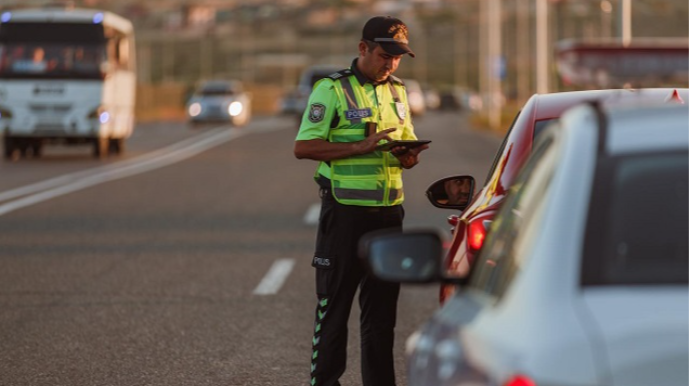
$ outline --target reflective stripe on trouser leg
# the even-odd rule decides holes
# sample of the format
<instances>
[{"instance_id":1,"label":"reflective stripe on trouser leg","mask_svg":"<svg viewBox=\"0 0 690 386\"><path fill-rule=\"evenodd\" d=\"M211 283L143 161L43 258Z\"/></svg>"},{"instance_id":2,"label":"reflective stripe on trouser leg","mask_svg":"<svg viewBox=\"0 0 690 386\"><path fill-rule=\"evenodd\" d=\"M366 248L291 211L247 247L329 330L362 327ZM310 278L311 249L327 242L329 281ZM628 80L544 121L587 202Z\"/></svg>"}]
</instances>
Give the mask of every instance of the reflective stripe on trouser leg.
<instances>
[{"instance_id":1,"label":"reflective stripe on trouser leg","mask_svg":"<svg viewBox=\"0 0 690 386\"><path fill-rule=\"evenodd\" d=\"M332 268L316 268L316 291L318 303L316 309L311 363L313 367L310 379L314 386L340 386L339 380L346 368L347 354L348 321L354 297L360 284L364 285L363 309L370 323L364 322L367 358L382 356L367 365L363 375L363 386L394 386L394 370L392 366L393 356L392 348L388 343L393 333L395 314L395 305L387 303L397 301L397 292L389 296L387 291L377 295L378 288L367 285L366 272L357 256L358 242L363 234L374 230L395 228L402 232L403 211L401 207L362 207L338 204L332 197L326 196L322 208L323 217L320 219L315 256L334 258ZM384 331L375 332L386 337L382 349L370 350L380 341L371 337L366 326L375 326L380 323ZM381 309L373 314L367 310Z\"/></svg>"},{"instance_id":2,"label":"reflective stripe on trouser leg","mask_svg":"<svg viewBox=\"0 0 690 386\"><path fill-rule=\"evenodd\" d=\"M315 386L317 382L317 378L315 373L317 369L317 361L319 353L319 346L321 342L321 336L322 324L326 316L328 308L328 301L329 301L327 297L321 297L319 299L316 311L316 318L313 338L312 341L312 348L311 375L311 386Z\"/></svg>"}]
</instances>

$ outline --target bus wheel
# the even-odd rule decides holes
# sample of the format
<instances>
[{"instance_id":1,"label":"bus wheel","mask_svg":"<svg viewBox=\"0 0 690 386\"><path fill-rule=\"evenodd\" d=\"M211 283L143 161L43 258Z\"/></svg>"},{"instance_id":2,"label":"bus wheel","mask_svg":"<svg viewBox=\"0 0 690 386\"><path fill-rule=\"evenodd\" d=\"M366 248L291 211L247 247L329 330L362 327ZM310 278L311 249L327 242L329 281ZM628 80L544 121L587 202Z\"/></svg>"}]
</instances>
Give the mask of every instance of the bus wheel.
<instances>
[{"instance_id":1,"label":"bus wheel","mask_svg":"<svg viewBox=\"0 0 690 386\"><path fill-rule=\"evenodd\" d=\"M3 155L5 159L11 160L12 159L15 152L15 140L13 137L5 136L4 139L3 143L4 147Z\"/></svg>"},{"instance_id":2,"label":"bus wheel","mask_svg":"<svg viewBox=\"0 0 690 386\"><path fill-rule=\"evenodd\" d=\"M107 157L109 149L109 142L108 138L102 138L98 137L93 139L93 154L94 158L103 158Z\"/></svg>"},{"instance_id":3,"label":"bus wheel","mask_svg":"<svg viewBox=\"0 0 690 386\"><path fill-rule=\"evenodd\" d=\"M42 154L43 143L39 140L34 140L31 144L31 149L32 157L36 158L40 158Z\"/></svg>"},{"instance_id":4,"label":"bus wheel","mask_svg":"<svg viewBox=\"0 0 690 386\"><path fill-rule=\"evenodd\" d=\"M115 154L120 155L124 152L124 139L122 138L112 138L110 139L109 140L109 151L111 154Z\"/></svg>"},{"instance_id":5,"label":"bus wheel","mask_svg":"<svg viewBox=\"0 0 690 386\"><path fill-rule=\"evenodd\" d=\"M29 140L25 140L27 139L20 141L17 145L18 149L19 147L20 157L23 158L27 158L28 150L30 145L29 144Z\"/></svg>"}]
</instances>

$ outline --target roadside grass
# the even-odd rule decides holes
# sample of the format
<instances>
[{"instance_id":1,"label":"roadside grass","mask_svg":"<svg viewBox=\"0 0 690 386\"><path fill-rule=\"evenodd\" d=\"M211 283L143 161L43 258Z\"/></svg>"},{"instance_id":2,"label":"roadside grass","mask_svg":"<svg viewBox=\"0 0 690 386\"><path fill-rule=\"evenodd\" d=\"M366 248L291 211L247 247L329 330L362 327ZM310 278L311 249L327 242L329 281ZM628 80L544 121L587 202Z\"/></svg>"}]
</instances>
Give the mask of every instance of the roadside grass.
<instances>
[{"instance_id":1,"label":"roadside grass","mask_svg":"<svg viewBox=\"0 0 690 386\"><path fill-rule=\"evenodd\" d=\"M471 115L470 120L472 127L478 130L489 131L498 134L503 135L507 132L516 116L522 106L515 102L510 101L501 109L500 120L500 124L496 127L491 127L490 118L488 111L483 111L481 110L476 112Z\"/></svg>"}]
</instances>

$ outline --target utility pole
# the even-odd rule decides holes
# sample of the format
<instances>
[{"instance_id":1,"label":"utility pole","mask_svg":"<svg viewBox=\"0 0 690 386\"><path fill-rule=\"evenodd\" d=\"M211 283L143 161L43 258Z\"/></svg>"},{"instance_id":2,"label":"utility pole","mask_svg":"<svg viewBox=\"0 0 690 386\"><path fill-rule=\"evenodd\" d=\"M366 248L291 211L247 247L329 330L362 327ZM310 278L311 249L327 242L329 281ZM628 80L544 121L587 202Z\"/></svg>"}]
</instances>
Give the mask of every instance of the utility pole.
<instances>
[{"instance_id":1,"label":"utility pole","mask_svg":"<svg viewBox=\"0 0 690 386\"><path fill-rule=\"evenodd\" d=\"M489 65L488 77L489 101L490 105L489 118L491 127L495 129L499 128L501 123L502 94L501 79L504 65L501 47L501 37L502 31L501 27L502 15L501 0L488 0L489 4L487 30Z\"/></svg>"},{"instance_id":2,"label":"utility pole","mask_svg":"<svg viewBox=\"0 0 690 386\"><path fill-rule=\"evenodd\" d=\"M212 71L212 51L210 47L212 37L207 35L202 37L199 45L200 53L199 55L200 59L200 79L209 79L213 76Z\"/></svg>"},{"instance_id":3,"label":"utility pole","mask_svg":"<svg viewBox=\"0 0 690 386\"><path fill-rule=\"evenodd\" d=\"M465 22L461 22L461 13L456 7L455 11L454 40L454 83L459 86L461 85L466 86L467 84L466 77L467 79L467 64L466 59L467 55L465 55L466 49L465 39L461 25L465 25Z\"/></svg>"},{"instance_id":4,"label":"utility pole","mask_svg":"<svg viewBox=\"0 0 690 386\"><path fill-rule=\"evenodd\" d=\"M175 42L171 39L163 40L163 57L162 59L164 72L163 81L166 82L173 82L175 79Z\"/></svg>"},{"instance_id":5,"label":"utility pole","mask_svg":"<svg viewBox=\"0 0 690 386\"><path fill-rule=\"evenodd\" d=\"M147 84L152 82L151 77L151 42L142 39L139 45L140 49L138 53L137 62L138 69L137 73L138 77L138 82Z\"/></svg>"},{"instance_id":6,"label":"utility pole","mask_svg":"<svg viewBox=\"0 0 690 386\"><path fill-rule=\"evenodd\" d=\"M619 35L621 39L622 44L626 47L630 45L631 40L632 36L631 21L632 16L631 5L631 0L620 0L619 19Z\"/></svg>"},{"instance_id":7,"label":"utility pole","mask_svg":"<svg viewBox=\"0 0 690 386\"><path fill-rule=\"evenodd\" d=\"M547 0L536 0L536 57L536 92L541 94L549 92L549 62L548 57L549 53L548 46L548 5Z\"/></svg>"},{"instance_id":8,"label":"utility pole","mask_svg":"<svg viewBox=\"0 0 690 386\"><path fill-rule=\"evenodd\" d=\"M418 31L415 36L415 40L414 45L417 58L413 61L414 65L413 70L414 78L418 80L422 84L426 82L428 78L428 44L429 40L428 37L429 31L427 27L427 20L419 20L419 22L414 24L414 29Z\"/></svg>"},{"instance_id":9,"label":"utility pole","mask_svg":"<svg viewBox=\"0 0 690 386\"><path fill-rule=\"evenodd\" d=\"M609 0L602 0L600 4L601 10L601 16L600 14L601 22L601 36L604 38L611 38L611 19L612 5Z\"/></svg>"},{"instance_id":10,"label":"utility pole","mask_svg":"<svg viewBox=\"0 0 690 386\"><path fill-rule=\"evenodd\" d=\"M488 31L490 27L488 20L488 0L479 0L479 24L478 28L479 36L479 53L478 57L479 81L479 90L482 101L482 110L486 111L490 101L487 97L489 93L489 84L488 79L490 75L490 59L488 49Z\"/></svg>"},{"instance_id":11,"label":"utility pole","mask_svg":"<svg viewBox=\"0 0 690 386\"><path fill-rule=\"evenodd\" d=\"M529 56L530 50L530 27L529 29L530 4L529 0L518 0L517 7L516 35L517 59L517 96L520 104L526 102L529 97L530 91L529 81L530 75L530 60Z\"/></svg>"}]
</instances>

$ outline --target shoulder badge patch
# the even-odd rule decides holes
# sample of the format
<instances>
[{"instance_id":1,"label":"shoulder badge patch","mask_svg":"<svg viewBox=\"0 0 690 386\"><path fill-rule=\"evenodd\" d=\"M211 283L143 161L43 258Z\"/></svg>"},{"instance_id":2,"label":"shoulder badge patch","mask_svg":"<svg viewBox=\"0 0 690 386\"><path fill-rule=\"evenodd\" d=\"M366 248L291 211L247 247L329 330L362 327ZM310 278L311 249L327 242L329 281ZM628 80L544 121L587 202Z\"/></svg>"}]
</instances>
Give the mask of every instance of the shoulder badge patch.
<instances>
[{"instance_id":1,"label":"shoulder badge patch","mask_svg":"<svg viewBox=\"0 0 690 386\"><path fill-rule=\"evenodd\" d=\"M316 123L322 121L324 117L326 111L326 107L322 104L318 103L315 103L310 106L308 117L308 118L311 122Z\"/></svg>"},{"instance_id":2,"label":"shoulder badge patch","mask_svg":"<svg viewBox=\"0 0 690 386\"><path fill-rule=\"evenodd\" d=\"M328 76L327 77L334 80L337 80L342 77L346 77L351 75L353 74L351 70L349 69L346 69L339 71Z\"/></svg>"}]
</instances>

